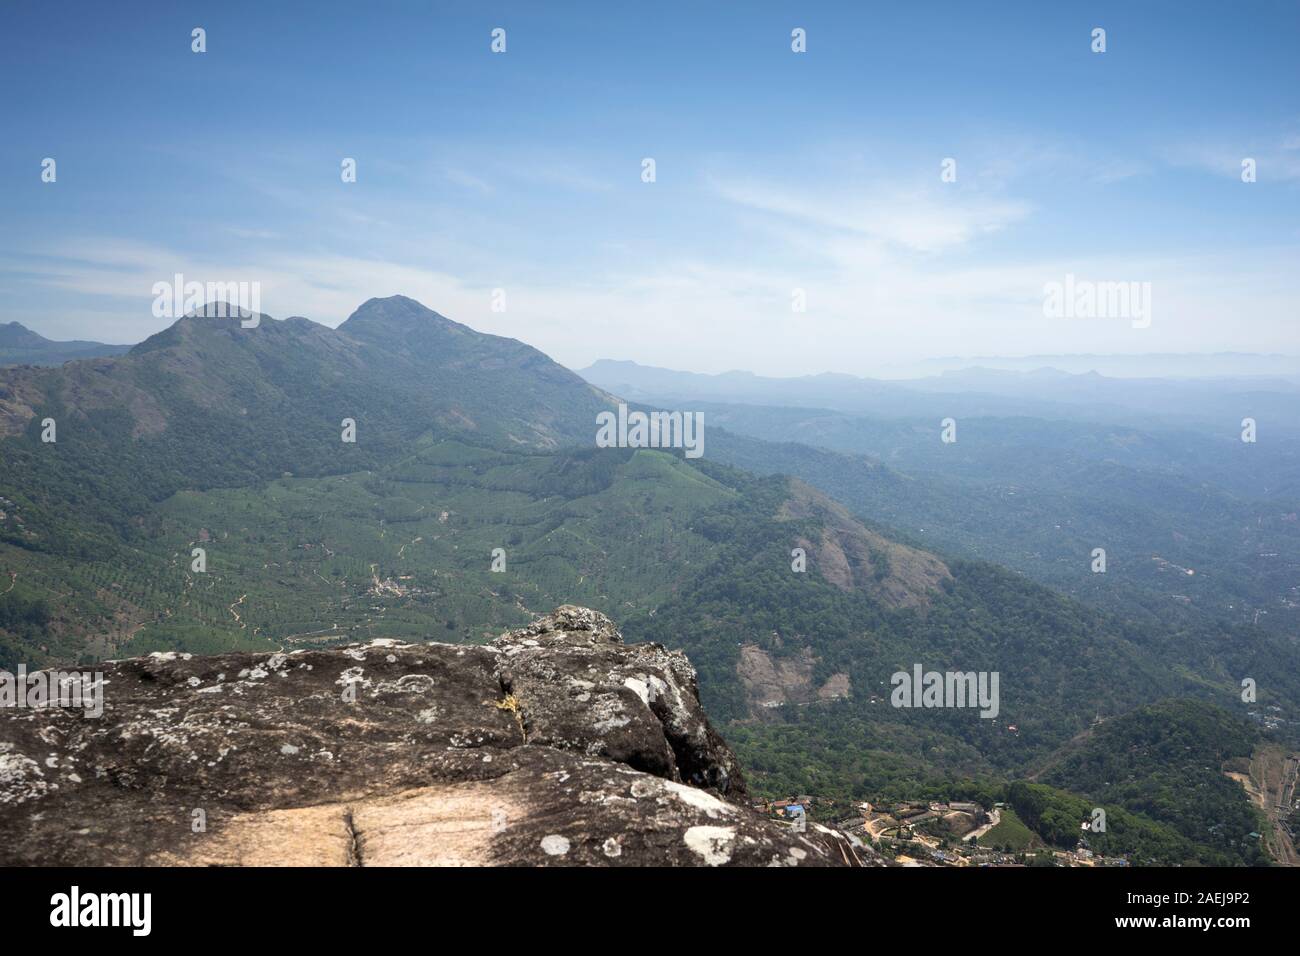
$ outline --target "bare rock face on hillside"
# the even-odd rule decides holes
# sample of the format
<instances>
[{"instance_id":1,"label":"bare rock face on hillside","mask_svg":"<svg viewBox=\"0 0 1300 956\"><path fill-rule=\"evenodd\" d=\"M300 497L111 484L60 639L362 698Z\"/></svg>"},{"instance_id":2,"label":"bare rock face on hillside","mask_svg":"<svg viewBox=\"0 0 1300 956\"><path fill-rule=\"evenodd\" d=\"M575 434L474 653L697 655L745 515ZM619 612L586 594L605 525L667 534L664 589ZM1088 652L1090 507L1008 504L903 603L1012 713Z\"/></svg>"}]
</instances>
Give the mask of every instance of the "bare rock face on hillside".
<instances>
[{"instance_id":1,"label":"bare rock face on hillside","mask_svg":"<svg viewBox=\"0 0 1300 956\"><path fill-rule=\"evenodd\" d=\"M784 658L775 657L755 644L745 644L740 647L736 669L753 715L772 713L786 704L804 704L816 701L848 697L852 691L848 673L835 673L819 686L815 686L813 678L817 659L810 648L804 647L798 654Z\"/></svg>"},{"instance_id":2,"label":"bare rock face on hillside","mask_svg":"<svg viewBox=\"0 0 1300 956\"><path fill-rule=\"evenodd\" d=\"M784 504L778 517L785 520L814 519L823 526L817 540L797 539L798 545L807 551L810 561L831 584L845 591L864 590L887 607L926 609L932 597L952 575L946 565L935 555L890 540L866 527L841 505L802 481L791 480L791 497Z\"/></svg>"},{"instance_id":3,"label":"bare rock face on hillside","mask_svg":"<svg viewBox=\"0 0 1300 956\"><path fill-rule=\"evenodd\" d=\"M840 834L812 824L802 835L750 811L738 761L701 711L694 672L684 655L652 644L626 645L610 620L589 609L566 606L485 646L376 642L326 650L198 656L168 653L103 665L103 716L63 707L0 710L0 865L857 865L868 860Z\"/></svg>"}]
</instances>

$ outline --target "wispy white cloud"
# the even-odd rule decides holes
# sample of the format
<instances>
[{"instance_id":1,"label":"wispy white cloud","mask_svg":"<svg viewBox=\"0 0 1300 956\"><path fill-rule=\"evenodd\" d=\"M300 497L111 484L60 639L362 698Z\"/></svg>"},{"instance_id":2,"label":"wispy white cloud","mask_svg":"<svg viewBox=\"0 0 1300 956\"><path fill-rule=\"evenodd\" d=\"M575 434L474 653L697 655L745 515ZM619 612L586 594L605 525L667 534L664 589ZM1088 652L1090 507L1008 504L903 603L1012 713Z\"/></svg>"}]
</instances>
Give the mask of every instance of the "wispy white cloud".
<instances>
[{"instance_id":1,"label":"wispy white cloud","mask_svg":"<svg viewBox=\"0 0 1300 956\"><path fill-rule=\"evenodd\" d=\"M447 181L459 186L471 189L483 194L492 194L495 190L490 183L481 177L459 168L453 167L444 167L442 171Z\"/></svg>"},{"instance_id":2,"label":"wispy white cloud","mask_svg":"<svg viewBox=\"0 0 1300 956\"><path fill-rule=\"evenodd\" d=\"M794 221L876 239L913 251L932 252L963 244L983 234L995 232L1029 215L1030 204L1014 200L964 195L954 188L945 193L915 187L900 189L836 187L802 188L754 179L713 178L712 187L717 194L729 202L789 218Z\"/></svg>"},{"instance_id":3,"label":"wispy white cloud","mask_svg":"<svg viewBox=\"0 0 1300 956\"><path fill-rule=\"evenodd\" d=\"M1255 159L1257 183L1300 181L1300 134L1289 133L1266 138L1255 136L1234 142L1225 136L1175 144L1164 149L1164 157L1171 165L1198 169L1230 179L1240 180L1244 159Z\"/></svg>"},{"instance_id":4,"label":"wispy white cloud","mask_svg":"<svg viewBox=\"0 0 1300 956\"><path fill-rule=\"evenodd\" d=\"M773 374L831 371L868 372L893 362L942 355L1234 350L1295 351L1296 247L1240 248L1176 257L1161 249L1119 258L1065 234L1049 248L1032 242L1045 199L1025 186L1068 173L1074 181L1115 182L1151 171L1153 159L1080 158L1067 147L1024 142L1014 148L961 151L958 184L940 183L938 157L921 178L848 168L798 175L748 171L741 175L721 159L690 183L681 177L673 195L705 219L716 242L675 242L675 233L611 228L590 239L591 220L555 223L558 252L537 240L537 221L512 217L512 193L534 196L539 183L592 193L596 212L628 201L603 168L551 153L534 163L497 160L449 151L422 166L402 166L421 186L382 193L327 184L257 183L259 193L300 214L273 231L247 223L217 230L241 241L218 243L201 234L177 245L98 236L58 240L0 254L0 275L9 298L30 303L71 302L94 311L92 323L77 328L71 316L62 327L69 336L138 341L163 325L151 314L152 284L180 272L197 281L257 281L264 311L278 317L297 314L335 326L369 297L402 293L483 331L519 338L576 367L606 356L708 371L742 368ZM1153 283L1152 327L1136 330L1127 322L1065 322L1043 318L1043 286L1070 273L1084 279ZM637 181L635 162L625 169L639 202L661 195ZM1300 138L1277 139L1276 156L1300 158ZM507 311L491 311L493 288L506 290ZM807 295L807 313L791 309L795 288ZM441 205L448 189L467 200L461 206Z\"/></svg>"}]
</instances>

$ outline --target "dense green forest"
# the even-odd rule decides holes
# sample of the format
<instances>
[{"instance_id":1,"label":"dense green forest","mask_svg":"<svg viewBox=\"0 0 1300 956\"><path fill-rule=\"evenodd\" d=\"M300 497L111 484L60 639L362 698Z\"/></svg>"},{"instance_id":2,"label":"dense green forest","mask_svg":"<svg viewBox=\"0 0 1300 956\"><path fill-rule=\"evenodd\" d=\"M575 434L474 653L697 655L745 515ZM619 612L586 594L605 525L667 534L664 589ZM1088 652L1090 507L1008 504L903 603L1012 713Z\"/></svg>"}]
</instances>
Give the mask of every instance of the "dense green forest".
<instances>
[{"instance_id":1,"label":"dense green forest","mask_svg":"<svg viewBox=\"0 0 1300 956\"><path fill-rule=\"evenodd\" d=\"M1168 473L1111 460L1092 460L1041 449L1041 435L1069 427L1057 422L1006 423L969 421L962 442L942 447L930 427L910 444L941 446L949 456L941 467L926 456L927 470L901 472L896 462L801 442L763 440L718 428L710 436L711 457L754 473L796 475L919 547L996 563L1092 605L1159 628L1173 622L1190 627L1251 625L1284 635L1294 633L1299 619L1300 497L1249 500L1205 483L1202 472ZM1107 572L1094 573L1092 551L1100 546L1106 550ZM994 432L986 443L978 427ZM753 424L755 434L773 434Z\"/></svg>"},{"instance_id":2,"label":"dense green forest","mask_svg":"<svg viewBox=\"0 0 1300 956\"><path fill-rule=\"evenodd\" d=\"M1259 863L1265 860L1256 835L1264 828L1261 815L1242 799L1241 786L1222 772L1232 761L1244 766L1261 737L1259 729L1224 709L1202 702L1179 699L1159 702L1100 724L1078 746L1068 748L1038 777L1042 782L1081 793L1103 805L1115 805L1168 826L1199 847L1207 863Z\"/></svg>"}]
</instances>

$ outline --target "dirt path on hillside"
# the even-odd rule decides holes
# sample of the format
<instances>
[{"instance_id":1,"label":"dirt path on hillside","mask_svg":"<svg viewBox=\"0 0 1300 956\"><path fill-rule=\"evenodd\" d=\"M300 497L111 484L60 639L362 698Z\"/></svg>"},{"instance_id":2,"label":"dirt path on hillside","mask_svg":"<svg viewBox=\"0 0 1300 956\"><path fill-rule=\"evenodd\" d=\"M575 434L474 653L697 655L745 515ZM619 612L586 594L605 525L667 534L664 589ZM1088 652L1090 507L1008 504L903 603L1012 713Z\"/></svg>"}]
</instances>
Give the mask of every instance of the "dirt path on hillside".
<instances>
[{"instance_id":1,"label":"dirt path on hillside","mask_svg":"<svg viewBox=\"0 0 1300 956\"><path fill-rule=\"evenodd\" d=\"M1292 753L1274 743L1259 746L1252 756L1249 774L1225 772L1227 776L1241 783L1252 803L1264 813L1268 821L1264 836L1265 848L1279 864L1287 866L1300 866L1300 857L1293 838L1282 822L1290 813L1296 799L1297 779L1300 774L1300 754Z\"/></svg>"},{"instance_id":2,"label":"dirt path on hillside","mask_svg":"<svg viewBox=\"0 0 1300 956\"><path fill-rule=\"evenodd\" d=\"M979 827L962 837L962 841L970 841L981 837L998 825L1001 821L1000 809L994 808L990 811L989 818L989 822Z\"/></svg>"}]
</instances>

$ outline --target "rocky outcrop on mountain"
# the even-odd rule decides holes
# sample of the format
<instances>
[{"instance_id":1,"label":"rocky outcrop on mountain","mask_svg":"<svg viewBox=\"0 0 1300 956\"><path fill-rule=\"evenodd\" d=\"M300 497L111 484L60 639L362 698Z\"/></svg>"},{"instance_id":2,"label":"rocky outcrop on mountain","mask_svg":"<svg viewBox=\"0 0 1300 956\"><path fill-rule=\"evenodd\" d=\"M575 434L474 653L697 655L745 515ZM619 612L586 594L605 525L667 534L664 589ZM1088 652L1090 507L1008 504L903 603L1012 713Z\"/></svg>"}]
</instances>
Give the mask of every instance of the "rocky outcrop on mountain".
<instances>
[{"instance_id":1,"label":"rocky outcrop on mountain","mask_svg":"<svg viewBox=\"0 0 1300 956\"><path fill-rule=\"evenodd\" d=\"M845 591L862 589L890 608L927 608L932 597L952 575L947 566L935 555L891 540L867 528L844 507L809 485L796 479L790 482L790 497L784 504L778 517L784 520L814 520L822 525L817 539L799 538L796 543L808 553L810 561L831 584Z\"/></svg>"},{"instance_id":2,"label":"rocky outcrop on mountain","mask_svg":"<svg viewBox=\"0 0 1300 956\"><path fill-rule=\"evenodd\" d=\"M798 654L785 658L775 657L754 643L740 646L736 670L752 713L757 715L774 710L788 704L807 704L817 701L848 697L852 691L850 679L847 673L834 673L818 687L813 680L817 659L811 648L803 647Z\"/></svg>"},{"instance_id":3,"label":"rocky outcrop on mountain","mask_svg":"<svg viewBox=\"0 0 1300 956\"><path fill-rule=\"evenodd\" d=\"M857 841L811 823L802 834L749 810L738 761L701 711L694 672L685 656L654 644L626 645L610 620L589 609L566 606L486 645L408 644L385 640L331 649L202 657L170 652L103 665L101 717L62 706L0 710L0 865L858 865L873 859Z\"/></svg>"}]
</instances>

